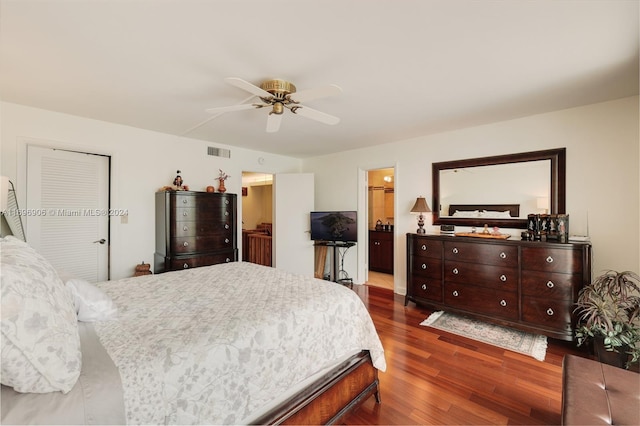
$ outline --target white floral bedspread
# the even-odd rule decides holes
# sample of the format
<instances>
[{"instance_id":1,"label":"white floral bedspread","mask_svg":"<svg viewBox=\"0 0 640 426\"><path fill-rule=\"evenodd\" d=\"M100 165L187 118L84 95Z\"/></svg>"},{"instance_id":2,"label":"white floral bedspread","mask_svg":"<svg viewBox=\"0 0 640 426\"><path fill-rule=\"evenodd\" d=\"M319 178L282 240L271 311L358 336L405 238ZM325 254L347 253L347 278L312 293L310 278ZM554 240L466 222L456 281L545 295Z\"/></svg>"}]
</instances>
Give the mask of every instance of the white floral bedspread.
<instances>
[{"instance_id":1,"label":"white floral bedspread","mask_svg":"<svg viewBox=\"0 0 640 426\"><path fill-rule=\"evenodd\" d=\"M99 338L120 371L124 389L126 416L129 424L232 424L240 422L265 404L297 383L348 354L364 349L370 350L375 367L383 371L386 367L382 346L371 319L362 302L354 292L340 285L245 262L220 265L99 283L118 305L118 320L94 324Z\"/></svg>"}]
</instances>

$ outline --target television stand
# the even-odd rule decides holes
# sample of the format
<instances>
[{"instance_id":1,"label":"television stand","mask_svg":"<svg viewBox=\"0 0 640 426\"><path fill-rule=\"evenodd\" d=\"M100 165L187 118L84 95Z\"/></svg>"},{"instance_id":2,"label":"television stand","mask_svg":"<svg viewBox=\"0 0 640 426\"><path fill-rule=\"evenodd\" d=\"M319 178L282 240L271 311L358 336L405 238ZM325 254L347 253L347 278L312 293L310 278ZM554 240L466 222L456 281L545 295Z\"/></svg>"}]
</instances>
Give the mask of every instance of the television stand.
<instances>
[{"instance_id":1,"label":"television stand","mask_svg":"<svg viewBox=\"0 0 640 426\"><path fill-rule=\"evenodd\" d=\"M343 272L342 266L342 262L340 262L340 249L344 248L345 250L342 254L343 257L347 249L356 245L355 242L322 241L321 241L316 241L314 245L332 247L333 249L331 266L330 277L330 281L331 281L352 287L354 281L350 278L339 278L340 272Z\"/></svg>"}]
</instances>

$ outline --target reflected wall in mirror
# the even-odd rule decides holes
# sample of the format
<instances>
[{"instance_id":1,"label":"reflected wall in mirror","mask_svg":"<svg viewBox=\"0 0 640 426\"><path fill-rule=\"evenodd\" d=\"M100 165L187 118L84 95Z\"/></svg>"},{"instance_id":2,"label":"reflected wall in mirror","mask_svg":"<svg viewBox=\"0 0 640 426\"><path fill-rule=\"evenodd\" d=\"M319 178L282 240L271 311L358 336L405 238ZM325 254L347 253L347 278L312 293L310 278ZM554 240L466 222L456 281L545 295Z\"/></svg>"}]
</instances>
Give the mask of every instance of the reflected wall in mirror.
<instances>
[{"instance_id":1,"label":"reflected wall in mirror","mask_svg":"<svg viewBox=\"0 0 640 426\"><path fill-rule=\"evenodd\" d=\"M528 213L565 213L566 148L444 162L433 163L432 170L433 194L433 223L466 226L495 226L513 228L526 228Z\"/></svg>"}]
</instances>

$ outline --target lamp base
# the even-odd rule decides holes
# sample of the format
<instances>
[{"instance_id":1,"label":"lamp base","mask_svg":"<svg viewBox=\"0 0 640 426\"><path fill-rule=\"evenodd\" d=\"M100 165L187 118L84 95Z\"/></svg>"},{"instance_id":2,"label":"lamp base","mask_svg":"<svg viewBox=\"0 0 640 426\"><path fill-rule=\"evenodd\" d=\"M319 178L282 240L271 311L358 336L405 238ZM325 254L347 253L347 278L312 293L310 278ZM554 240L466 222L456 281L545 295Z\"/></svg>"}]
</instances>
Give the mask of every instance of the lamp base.
<instances>
[{"instance_id":1,"label":"lamp base","mask_svg":"<svg viewBox=\"0 0 640 426\"><path fill-rule=\"evenodd\" d=\"M416 232L418 234L426 234L426 230L422 228L418 228Z\"/></svg>"}]
</instances>

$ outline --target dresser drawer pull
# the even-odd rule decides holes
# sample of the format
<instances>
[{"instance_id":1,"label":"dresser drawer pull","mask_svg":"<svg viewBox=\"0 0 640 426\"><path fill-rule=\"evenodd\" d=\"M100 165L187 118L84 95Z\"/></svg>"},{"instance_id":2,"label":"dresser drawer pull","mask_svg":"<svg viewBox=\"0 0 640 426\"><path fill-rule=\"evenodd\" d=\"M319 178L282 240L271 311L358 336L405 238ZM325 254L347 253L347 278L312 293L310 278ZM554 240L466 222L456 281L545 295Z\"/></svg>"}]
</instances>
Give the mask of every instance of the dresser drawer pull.
<instances>
[{"instance_id":1,"label":"dresser drawer pull","mask_svg":"<svg viewBox=\"0 0 640 426\"><path fill-rule=\"evenodd\" d=\"M188 201L186 198L182 200L183 204L187 204L188 202Z\"/></svg>"},{"instance_id":2,"label":"dresser drawer pull","mask_svg":"<svg viewBox=\"0 0 640 426\"><path fill-rule=\"evenodd\" d=\"M459 270L456 268L455 267L452 271L452 273L457 275L458 273L459 275Z\"/></svg>"},{"instance_id":3,"label":"dresser drawer pull","mask_svg":"<svg viewBox=\"0 0 640 426\"><path fill-rule=\"evenodd\" d=\"M507 257L506 253L502 252L501 252L499 256L502 259L506 259Z\"/></svg>"},{"instance_id":4,"label":"dresser drawer pull","mask_svg":"<svg viewBox=\"0 0 640 426\"><path fill-rule=\"evenodd\" d=\"M504 299L500 301L500 305L503 307L506 307L507 305L507 303Z\"/></svg>"},{"instance_id":5,"label":"dresser drawer pull","mask_svg":"<svg viewBox=\"0 0 640 426\"><path fill-rule=\"evenodd\" d=\"M227 229L231 228L230 227L229 224L225 224L224 228Z\"/></svg>"},{"instance_id":6,"label":"dresser drawer pull","mask_svg":"<svg viewBox=\"0 0 640 426\"><path fill-rule=\"evenodd\" d=\"M427 251L428 248L427 247L424 243L421 247L422 252L423 251Z\"/></svg>"},{"instance_id":7,"label":"dresser drawer pull","mask_svg":"<svg viewBox=\"0 0 640 426\"><path fill-rule=\"evenodd\" d=\"M188 212L186 211L184 211L183 214L183 216L188 216Z\"/></svg>"},{"instance_id":8,"label":"dresser drawer pull","mask_svg":"<svg viewBox=\"0 0 640 426\"><path fill-rule=\"evenodd\" d=\"M424 263L422 264L421 265L421 269L426 270L428 266L428 265Z\"/></svg>"},{"instance_id":9,"label":"dresser drawer pull","mask_svg":"<svg viewBox=\"0 0 640 426\"><path fill-rule=\"evenodd\" d=\"M455 246L452 250L452 251L454 254L458 254L459 252L458 248L456 247Z\"/></svg>"},{"instance_id":10,"label":"dresser drawer pull","mask_svg":"<svg viewBox=\"0 0 640 426\"><path fill-rule=\"evenodd\" d=\"M552 316L554 315L554 311L550 308L548 308L546 312L548 314L546 315Z\"/></svg>"},{"instance_id":11,"label":"dresser drawer pull","mask_svg":"<svg viewBox=\"0 0 640 426\"><path fill-rule=\"evenodd\" d=\"M188 227L186 225L184 226L183 227L183 231L188 231Z\"/></svg>"},{"instance_id":12,"label":"dresser drawer pull","mask_svg":"<svg viewBox=\"0 0 640 426\"><path fill-rule=\"evenodd\" d=\"M231 259L230 258L226 258L225 261L227 263L231 262Z\"/></svg>"},{"instance_id":13,"label":"dresser drawer pull","mask_svg":"<svg viewBox=\"0 0 640 426\"><path fill-rule=\"evenodd\" d=\"M189 243L186 241L184 242L183 243L183 247L188 247Z\"/></svg>"},{"instance_id":14,"label":"dresser drawer pull","mask_svg":"<svg viewBox=\"0 0 640 426\"><path fill-rule=\"evenodd\" d=\"M229 200L225 199L224 202L224 203L228 205L229 204Z\"/></svg>"},{"instance_id":15,"label":"dresser drawer pull","mask_svg":"<svg viewBox=\"0 0 640 426\"><path fill-rule=\"evenodd\" d=\"M548 281L546 284L547 287L551 289L552 288L555 286L553 282L552 281Z\"/></svg>"},{"instance_id":16,"label":"dresser drawer pull","mask_svg":"<svg viewBox=\"0 0 640 426\"><path fill-rule=\"evenodd\" d=\"M225 243L229 243L231 241L227 238L225 238Z\"/></svg>"},{"instance_id":17,"label":"dresser drawer pull","mask_svg":"<svg viewBox=\"0 0 640 426\"><path fill-rule=\"evenodd\" d=\"M190 266L186 263L184 263L183 266L184 269L188 269L189 267Z\"/></svg>"},{"instance_id":18,"label":"dresser drawer pull","mask_svg":"<svg viewBox=\"0 0 640 426\"><path fill-rule=\"evenodd\" d=\"M553 263L554 259L550 256L549 255L546 259L546 262L549 263Z\"/></svg>"},{"instance_id":19,"label":"dresser drawer pull","mask_svg":"<svg viewBox=\"0 0 640 426\"><path fill-rule=\"evenodd\" d=\"M503 282L506 282L507 280L507 278L504 274L500 276L500 280Z\"/></svg>"},{"instance_id":20,"label":"dresser drawer pull","mask_svg":"<svg viewBox=\"0 0 640 426\"><path fill-rule=\"evenodd\" d=\"M454 297L458 297L459 296L459 292L457 291L453 291L452 294Z\"/></svg>"},{"instance_id":21,"label":"dresser drawer pull","mask_svg":"<svg viewBox=\"0 0 640 426\"><path fill-rule=\"evenodd\" d=\"M422 290L426 290L425 291L427 290L427 286L428 285L424 284L421 286Z\"/></svg>"},{"instance_id":22,"label":"dresser drawer pull","mask_svg":"<svg viewBox=\"0 0 640 426\"><path fill-rule=\"evenodd\" d=\"M226 215L224 216L229 216L229 212L227 211L226 210L224 214Z\"/></svg>"}]
</instances>

